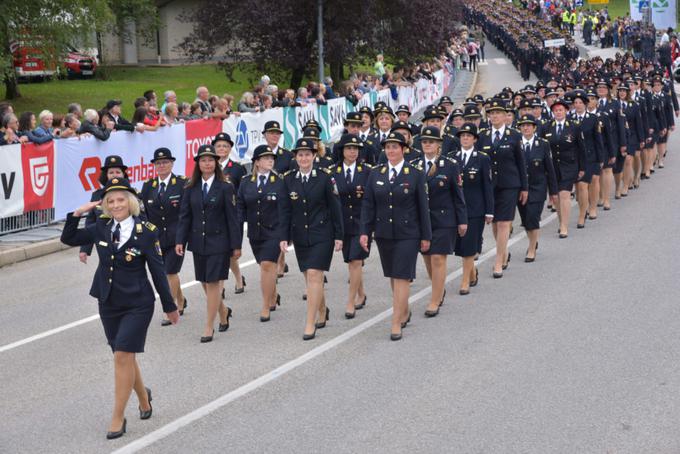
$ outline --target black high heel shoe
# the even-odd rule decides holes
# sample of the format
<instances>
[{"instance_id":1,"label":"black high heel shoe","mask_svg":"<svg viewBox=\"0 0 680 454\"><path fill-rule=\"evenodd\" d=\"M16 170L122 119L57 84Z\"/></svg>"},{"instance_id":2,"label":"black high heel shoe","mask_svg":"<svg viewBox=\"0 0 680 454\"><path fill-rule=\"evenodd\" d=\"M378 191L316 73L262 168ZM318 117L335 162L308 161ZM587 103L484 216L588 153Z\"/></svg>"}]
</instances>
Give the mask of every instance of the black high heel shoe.
<instances>
[{"instance_id":1,"label":"black high heel shoe","mask_svg":"<svg viewBox=\"0 0 680 454\"><path fill-rule=\"evenodd\" d=\"M345 312L345 314L344 315L346 319L351 319L355 318L356 312L356 307L354 312Z\"/></svg>"},{"instance_id":2,"label":"black high heel shoe","mask_svg":"<svg viewBox=\"0 0 680 454\"><path fill-rule=\"evenodd\" d=\"M126 432L126 419L124 418L123 424L121 429L118 431L113 432L111 431L107 432L106 437L109 440L116 439L122 437Z\"/></svg>"},{"instance_id":3,"label":"black high heel shoe","mask_svg":"<svg viewBox=\"0 0 680 454\"><path fill-rule=\"evenodd\" d=\"M470 283L470 287L474 287L477 286L478 282L478 278L479 272L478 274L478 270L475 266L475 279L471 282Z\"/></svg>"},{"instance_id":4,"label":"black high heel shoe","mask_svg":"<svg viewBox=\"0 0 680 454\"><path fill-rule=\"evenodd\" d=\"M179 311L179 315L182 316L183 316L184 312L188 306L188 302L186 298L184 298L184 302L182 310Z\"/></svg>"},{"instance_id":5,"label":"black high heel shoe","mask_svg":"<svg viewBox=\"0 0 680 454\"><path fill-rule=\"evenodd\" d=\"M277 296L275 304L268 309L272 312L275 311L276 311L277 307L281 305L280 300L281 302L281 299L280 294L277 294Z\"/></svg>"},{"instance_id":6,"label":"black high heel shoe","mask_svg":"<svg viewBox=\"0 0 680 454\"><path fill-rule=\"evenodd\" d=\"M328 307L326 307L325 320L322 322L318 322L315 324L315 328L320 329L325 328L326 324L326 323L329 319L329 317L330 311Z\"/></svg>"},{"instance_id":7,"label":"black high heel shoe","mask_svg":"<svg viewBox=\"0 0 680 454\"><path fill-rule=\"evenodd\" d=\"M511 258L511 254L512 253L508 252L508 258L506 263L502 265L502 270L504 270L508 268Z\"/></svg>"},{"instance_id":8,"label":"black high heel shoe","mask_svg":"<svg viewBox=\"0 0 680 454\"><path fill-rule=\"evenodd\" d=\"M361 304L357 305L355 305L355 309L359 310L364 308L366 305L367 300L367 296L365 296Z\"/></svg>"},{"instance_id":9,"label":"black high heel shoe","mask_svg":"<svg viewBox=\"0 0 680 454\"><path fill-rule=\"evenodd\" d=\"M311 340L315 338L317 328L315 326L314 332L310 334L304 334L303 332L303 341L306 341Z\"/></svg>"},{"instance_id":10,"label":"black high heel shoe","mask_svg":"<svg viewBox=\"0 0 680 454\"><path fill-rule=\"evenodd\" d=\"M228 330L230 325L229 319L232 317L232 309L229 307L227 307L227 315L226 319L227 319L225 324L219 324L218 331L220 332L224 332Z\"/></svg>"},{"instance_id":11,"label":"black high heel shoe","mask_svg":"<svg viewBox=\"0 0 680 454\"><path fill-rule=\"evenodd\" d=\"M399 333L391 333L390 336L390 340L393 341L397 341L402 339L402 334L401 332Z\"/></svg>"},{"instance_id":12,"label":"black high heel shoe","mask_svg":"<svg viewBox=\"0 0 680 454\"><path fill-rule=\"evenodd\" d=\"M207 343L212 342L214 335L214 328L210 336L202 336L200 339L200 343Z\"/></svg>"},{"instance_id":13,"label":"black high heel shoe","mask_svg":"<svg viewBox=\"0 0 680 454\"><path fill-rule=\"evenodd\" d=\"M404 322L402 322L401 327L402 329L406 327L411 320L412 313L409 309L409 314L407 320ZM400 335L401 337L401 334Z\"/></svg>"},{"instance_id":14,"label":"black high heel shoe","mask_svg":"<svg viewBox=\"0 0 680 454\"><path fill-rule=\"evenodd\" d=\"M152 397L150 388L146 387L146 392L147 392L150 409L148 410L143 410L139 407L140 417L141 420L145 420L149 419L152 415L152 410L153 410L151 405Z\"/></svg>"},{"instance_id":15,"label":"black high heel shoe","mask_svg":"<svg viewBox=\"0 0 680 454\"><path fill-rule=\"evenodd\" d=\"M246 285L246 281L244 276L242 276L242 285L239 289L239 287L235 287L235 294L240 294L244 293Z\"/></svg>"}]
</instances>

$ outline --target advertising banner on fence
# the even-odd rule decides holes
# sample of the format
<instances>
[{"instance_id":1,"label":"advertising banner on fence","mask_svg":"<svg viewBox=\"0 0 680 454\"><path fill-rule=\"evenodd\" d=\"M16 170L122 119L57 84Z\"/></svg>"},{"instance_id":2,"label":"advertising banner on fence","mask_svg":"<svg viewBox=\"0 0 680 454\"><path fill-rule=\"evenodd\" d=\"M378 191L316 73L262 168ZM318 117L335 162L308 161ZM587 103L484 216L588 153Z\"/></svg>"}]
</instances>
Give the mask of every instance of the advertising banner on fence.
<instances>
[{"instance_id":1,"label":"advertising banner on fence","mask_svg":"<svg viewBox=\"0 0 680 454\"><path fill-rule=\"evenodd\" d=\"M15 145L9 145L0 147L0 183L2 187L2 197L0 205L0 218L22 214L24 206L23 198L24 187L21 146L19 143Z\"/></svg>"},{"instance_id":2,"label":"advertising banner on fence","mask_svg":"<svg viewBox=\"0 0 680 454\"><path fill-rule=\"evenodd\" d=\"M223 121L222 130L230 135L234 143L231 154L231 159L237 162L245 163L251 161L254 148L261 144L265 144L265 139L262 132L264 128L265 123L269 121L277 121L280 127L283 127L284 108L274 108L261 113L244 113L239 116L233 115ZM280 143L283 144L283 138Z\"/></svg>"},{"instance_id":3,"label":"advertising banner on fence","mask_svg":"<svg viewBox=\"0 0 680 454\"><path fill-rule=\"evenodd\" d=\"M55 213L56 219L61 219L70 211L90 200L91 193L101 186L98 180L102 164L107 155L120 155L128 169L127 173L131 184L140 190L144 181L155 176L155 170L151 161L155 148L168 147L176 158L173 170L175 174L183 174L185 166L185 124L178 124L153 132L136 133L118 132L112 134L109 140L102 142L92 137L77 139L66 139L57 141L57 157L56 174L57 184Z\"/></svg>"},{"instance_id":4,"label":"advertising banner on fence","mask_svg":"<svg viewBox=\"0 0 680 454\"><path fill-rule=\"evenodd\" d=\"M333 142L338 141L344 129L344 121L347 111L347 104L345 98L335 98L327 101L327 105L319 106L319 120L322 130L321 139L326 142Z\"/></svg>"},{"instance_id":5,"label":"advertising banner on fence","mask_svg":"<svg viewBox=\"0 0 680 454\"><path fill-rule=\"evenodd\" d=\"M218 119L208 119L192 120L181 125L185 127L185 142L186 144L184 156L185 163L184 174L188 176L192 174L195 164L194 159L200 146L206 144L210 144L216 135L222 131L222 121Z\"/></svg>"},{"instance_id":6,"label":"advertising banner on fence","mask_svg":"<svg viewBox=\"0 0 680 454\"><path fill-rule=\"evenodd\" d=\"M24 203L23 211L33 211L52 208L54 204L55 155L54 154L54 148L55 140L44 144L38 145L30 143L21 145L22 163L24 185L23 189Z\"/></svg>"}]
</instances>

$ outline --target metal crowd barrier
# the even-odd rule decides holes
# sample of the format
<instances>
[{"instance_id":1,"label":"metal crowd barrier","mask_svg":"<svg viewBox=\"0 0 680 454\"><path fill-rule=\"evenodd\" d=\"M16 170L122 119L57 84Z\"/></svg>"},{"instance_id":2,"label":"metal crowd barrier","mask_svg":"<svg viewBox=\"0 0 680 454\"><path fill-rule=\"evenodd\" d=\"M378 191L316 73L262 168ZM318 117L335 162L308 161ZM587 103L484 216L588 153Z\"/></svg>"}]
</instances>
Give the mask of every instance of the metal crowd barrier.
<instances>
[{"instance_id":1,"label":"metal crowd barrier","mask_svg":"<svg viewBox=\"0 0 680 454\"><path fill-rule=\"evenodd\" d=\"M18 215L4 218L0 218L0 236L11 233L48 225L54 221L55 212L54 208L33 211Z\"/></svg>"}]
</instances>

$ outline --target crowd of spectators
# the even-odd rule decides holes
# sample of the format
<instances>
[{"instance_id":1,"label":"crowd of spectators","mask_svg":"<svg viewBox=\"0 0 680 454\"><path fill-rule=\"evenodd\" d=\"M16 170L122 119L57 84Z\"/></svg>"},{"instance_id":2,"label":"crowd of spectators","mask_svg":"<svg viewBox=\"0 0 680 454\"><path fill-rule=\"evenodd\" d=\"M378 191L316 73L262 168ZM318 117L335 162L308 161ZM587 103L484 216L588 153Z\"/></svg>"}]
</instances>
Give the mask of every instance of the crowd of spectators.
<instances>
[{"instance_id":1,"label":"crowd of spectators","mask_svg":"<svg viewBox=\"0 0 680 454\"><path fill-rule=\"evenodd\" d=\"M225 118L247 112L258 113L271 108L305 106L311 104L324 105L329 100L343 96L355 105L371 91L390 89L394 100L398 95L398 87L411 85L422 79L435 80L434 72L446 67L452 74L456 68L470 67L467 29L461 29L454 34L446 51L430 61L424 61L411 65L397 65L392 68L385 64L382 55L377 55L373 71L356 71L336 88L332 78L327 77L321 82L311 81L296 90L291 88L283 89L272 83L267 75L262 76L257 85L242 94L238 101L230 93L219 96L210 93L207 87L201 86L196 89L196 97L193 102L179 101L176 93L171 90L165 91L160 100L154 90L148 90L133 102L134 110L130 121L121 115L121 100L110 100L101 109L89 108L83 109L79 103L69 104L65 113L55 113L48 111L15 113L12 104L8 102L0 102L0 145L30 142L40 144L57 139L91 135L102 141L108 140L112 132L119 130L139 133L156 130L165 126L186 121L204 118ZM483 54L483 36L481 45L472 46Z\"/></svg>"}]
</instances>

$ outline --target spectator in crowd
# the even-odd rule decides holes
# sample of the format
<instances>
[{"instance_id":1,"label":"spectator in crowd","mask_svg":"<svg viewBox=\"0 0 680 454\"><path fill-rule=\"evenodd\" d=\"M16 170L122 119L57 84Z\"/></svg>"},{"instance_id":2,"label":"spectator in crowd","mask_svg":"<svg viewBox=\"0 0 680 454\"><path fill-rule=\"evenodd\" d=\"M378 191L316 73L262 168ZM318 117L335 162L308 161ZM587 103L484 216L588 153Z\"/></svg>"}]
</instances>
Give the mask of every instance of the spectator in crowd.
<instances>
[{"instance_id":1,"label":"spectator in crowd","mask_svg":"<svg viewBox=\"0 0 680 454\"><path fill-rule=\"evenodd\" d=\"M165 112L163 116L165 124L170 125L183 121L179 117L179 113L177 104L173 102L168 102L165 107Z\"/></svg>"},{"instance_id":2,"label":"spectator in crowd","mask_svg":"<svg viewBox=\"0 0 680 454\"><path fill-rule=\"evenodd\" d=\"M9 113L14 113L13 106L8 102L3 102L0 102L0 120L4 119L4 116Z\"/></svg>"},{"instance_id":3,"label":"spectator in crowd","mask_svg":"<svg viewBox=\"0 0 680 454\"><path fill-rule=\"evenodd\" d=\"M151 104L156 105L157 101L157 97L155 91L153 90L148 90L143 93L143 97Z\"/></svg>"},{"instance_id":4,"label":"spectator in crowd","mask_svg":"<svg viewBox=\"0 0 680 454\"><path fill-rule=\"evenodd\" d=\"M17 118L14 113L8 113L4 115L2 122L2 132L0 135L0 145L4 145L22 143L28 142L28 136L20 136L18 133L19 127L19 123Z\"/></svg>"},{"instance_id":5,"label":"spectator in crowd","mask_svg":"<svg viewBox=\"0 0 680 454\"><path fill-rule=\"evenodd\" d=\"M310 96L317 104L322 105L326 105L327 103L323 93L324 87L325 86L321 85L314 84L310 92Z\"/></svg>"},{"instance_id":6,"label":"spectator in crowd","mask_svg":"<svg viewBox=\"0 0 680 454\"><path fill-rule=\"evenodd\" d=\"M143 107L138 107L133 115L132 120L132 124L135 125L135 129L139 132L150 131L156 131L161 125L159 121L154 124L149 124L145 121L147 117L148 110Z\"/></svg>"},{"instance_id":7,"label":"spectator in crowd","mask_svg":"<svg viewBox=\"0 0 680 454\"><path fill-rule=\"evenodd\" d=\"M260 84L258 85L264 89L266 89L270 83L271 81L269 76L267 75L263 75L260 80Z\"/></svg>"},{"instance_id":8,"label":"spectator in crowd","mask_svg":"<svg viewBox=\"0 0 680 454\"><path fill-rule=\"evenodd\" d=\"M210 93L206 86L199 86L196 91L196 95L197 97L194 102L199 104L201 108L201 111L203 114L208 113L212 113L212 107L209 102Z\"/></svg>"},{"instance_id":9,"label":"spectator in crowd","mask_svg":"<svg viewBox=\"0 0 680 454\"><path fill-rule=\"evenodd\" d=\"M326 90L325 97L326 100L334 99L337 97L333 89L333 79L330 77L325 77L323 82Z\"/></svg>"},{"instance_id":10,"label":"spectator in crowd","mask_svg":"<svg viewBox=\"0 0 680 454\"><path fill-rule=\"evenodd\" d=\"M202 109L200 104L196 102L195 102L191 105L190 118L191 120L203 118L204 117Z\"/></svg>"},{"instance_id":11,"label":"spectator in crowd","mask_svg":"<svg viewBox=\"0 0 680 454\"><path fill-rule=\"evenodd\" d=\"M469 71L477 71L477 59L478 47L477 43L472 39L468 44L467 50L468 48L469 64Z\"/></svg>"},{"instance_id":12,"label":"spectator in crowd","mask_svg":"<svg viewBox=\"0 0 680 454\"><path fill-rule=\"evenodd\" d=\"M242 95L241 99L238 105L238 111L242 113L247 112L259 112L259 106L255 103L255 98L252 92L245 91Z\"/></svg>"},{"instance_id":13,"label":"spectator in crowd","mask_svg":"<svg viewBox=\"0 0 680 454\"><path fill-rule=\"evenodd\" d=\"M130 132L134 132L135 130L142 131L144 130L143 125L134 125L129 121L122 117L121 112L121 107L122 101L118 100L109 100L105 108L105 114L100 116L100 120L103 122L109 120L113 121L115 130L121 130Z\"/></svg>"},{"instance_id":14,"label":"spectator in crowd","mask_svg":"<svg viewBox=\"0 0 680 454\"><path fill-rule=\"evenodd\" d=\"M187 102L181 102L178 108L179 112L178 117L181 120L185 121L190 119L191 113L191 106L192 105Z\"/></svg>"},{"instance_id":15,"label":"spectator in crowd","mask_svg":"<svg viewBox=\"0 0 680 454\"><path fill-rule=\"evenodd\" d=\"M83 120L77 132L80 134L90 134L99 140L104 141L109 139L111 132L114 128L115 124L111 119L103 119L103 125L99 125L99 113L94 109L86 109L83 115Z\"/></svg>"},{"instance_id":16,"label":"spectator in crowd","mask_svg":"<svg viewBox=\"0 0 680 454\"><path fill-rule=\"evenodd\" d=\"M168 103L177 103L177 96L175 92L171 90L169 90L164 92L164 102L161 108L162 113L165 114L165 110Z\"/></svg>"},{"instance_id":17,"label":"spectator in crowd","mask_svg":"<svg viewBox=\"0 0 680 454\"><path fill-rule=\"evenodd\" d=\"M76 130L66 127L66 117L60 114L53 115L52 128L54 138L68 138L72 137L76 135ZM72 115L73 114L67 114Z\"/></svg>"},{"instance_id":18,"label":"spectator in crowd","mask_svg":"<svg viewBox=\"0 0 680 454\"><path fill-rule=\"evenodd\" d=\"M139 108L140 107L148 108L149 104L149 101L144 97L137 97L133 104L135 109Z\"/></svg>"},{"instance_id":19,"label":"spectator in crowd","mask_svg":"<svg viewBox=\"0 0 680 454\"><path fill-rule=\"evenodd\" d=\"M81 125L80 121L75 114L69 113L64 116L64 129L63 129L60 137L63 138L71 137L75 137L78 135L78 131Z\"/></svg>"},{"instance_id":20,"label":"spectator in crowd","mask_svg":"<svg viewBox=\"0 0 680 454\"><path fill-rule=\"evenodd\" d=\"M69 103L67 110L67 114L73 114L76 118L76 119L80 121L83 117L83 113L81 105L77 103L71 103L70 105Z\"/></svg>"},{"instance_id":21,"label":"spectator in crowd","mask_svg":"<svg viewBox=\"0 0 680 454\"><path fill-rule=\"evenodd\" d=\"M268 94L264 94L262 100L263 98L263 107L262 105L263 110L269 109L273 107L273 99L271 95Z\"/></svg>"},{"instance_id":22,"label":"spectator in crowd","mask_svg":"<svg viewBox=\"0 0 680 454\"><path fill-rule=\"evenodd\" d=\"M376 61L374 65L374 70L376 78L380 78L384 75L385 71L384 62L384 57L381 53L376 56Z\"/></svg>"},{"instance_id":23,"label":"spectator in crowd","mask_svg":"<svg viewBox=\"0 0 680 454\"><path fill-rule=\"evenodd\" d=\"M295 102L302 106L306 106L309 101L310 103L308 92L306 87L300 87L297 92L297 97L295 100Z\"/></svg>"},{"instance_id":24,"label":"spectator in crowd","mask_svg":"<svg viewBox=\"0 0 680 454\"><path fill-rule=\"evenodd\" d=\"M42 144L50 141L54 139L52 124L53 122L53 114L48 110L44 110L40 112L38 117L39 123L37 127L33 130L33 138L31 138L31 142L38 144Z\"/></svg>"},{"instance_id":25,"label":"spectator in crowd","mask_svg":"<svg viewBox=\"0 0 680 454\"><path fill-rule=\"evenodd\" d=\"M36 121L35 114L30 111L26 111L21 114L19 118L19 124L18 135L21 137L25 136L29 142L33 142L34 136L33 131L36 127Z\"/></svg>"}]
</instances>

